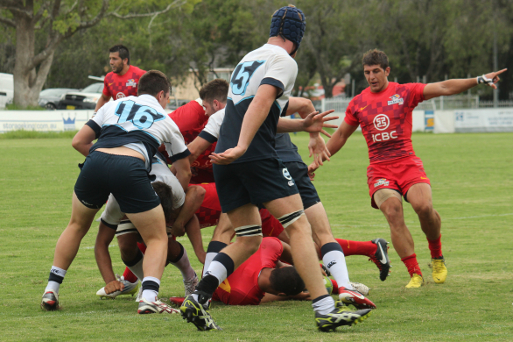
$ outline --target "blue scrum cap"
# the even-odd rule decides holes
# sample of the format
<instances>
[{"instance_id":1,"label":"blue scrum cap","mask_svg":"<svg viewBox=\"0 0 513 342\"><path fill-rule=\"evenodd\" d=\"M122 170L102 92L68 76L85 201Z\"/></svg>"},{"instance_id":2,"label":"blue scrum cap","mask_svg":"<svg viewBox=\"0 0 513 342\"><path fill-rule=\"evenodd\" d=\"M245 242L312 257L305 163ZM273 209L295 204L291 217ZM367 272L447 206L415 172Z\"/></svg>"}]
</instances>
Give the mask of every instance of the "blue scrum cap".
<instances>
[{"instance_id":1,"label":"blue scrum cap","mask_svg":"<svg viewBox=\"0 0 513 342\"><path fill-rule=\"evenodd\" d=\"M306 24L306 20L305 16L301 10L292 5L288 5L279 9L273 14L270 29L270 37L280 36L293 42L296 44L296 51L302 40L305 30Z\"/></svg>"}]
</instances>

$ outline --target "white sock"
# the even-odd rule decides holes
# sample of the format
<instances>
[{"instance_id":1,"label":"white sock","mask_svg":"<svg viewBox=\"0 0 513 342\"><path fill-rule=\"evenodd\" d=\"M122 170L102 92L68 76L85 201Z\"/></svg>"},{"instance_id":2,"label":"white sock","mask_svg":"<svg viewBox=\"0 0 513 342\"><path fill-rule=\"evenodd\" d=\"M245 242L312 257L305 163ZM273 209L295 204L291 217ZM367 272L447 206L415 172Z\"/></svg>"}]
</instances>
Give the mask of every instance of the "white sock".
<instances>
[{"instance_id":1,"label":"white sock","mask_svg":"<svg viewBox=\"0 0 513 342\"><path fill-rule=\"evenodd\" d=\"M179 269L182 275L184 281L189 281L193 279L196 275L195 271L192 268L186 251L184 247L182 257L176 262L169 262L173 265Z\"/></svg>"},{"instance_id":2,"label":"white sock","mask_svg":"<svg viewBox=\"0 0 513 342\"><path fill-rule=\"evenodd\" d=\"M45 289L45 293L49 291L55 291L53 292L58 293L60 288L60 283L53 281L48 281L47 287Z\"/></svg>"},{"instance_id":3,"label":"white sock","mask_svg":"<svg viewBox=\"0 0 513 342\"><path fill-rule=\"evenodd\" d=\"M221 262L217 261L212 261L210 265L208 270L208 274L213 276L217 278L220 285L228 276L228 272L226 267Z\"/></svg>"},{"instance_id":4,"label":"white sock","mask_svg":"<svg viewBox=\"0 0 513 342\"><path fill-rule=\"evenodd\" d=\"M344 287L348 289L354 289L350 283L344 253L337 250L333 250L326 253L323 257L323 262L337 283L339 287Z\"/></svg>"},{"instance_id":5,"label":"white sock","mask_svg":"<svg viewBox=\"0 0 513 342\"><path fill-rule=\"evenodd\" d=\"M144 277L143 281L142 282L143 289L142 294L142 298L150 302L155 302L158 298L158 289L160 285L160 280L154 277ZM148 288L148 284L150 284L150 288Z\"/></svg>"},{"instance_id":6,"label":"white sock","mask_svg":"<svg viewBox=\"0 0 513 342\"><path fill-rule=\"evenodd\" d=\"M210 242L208 246L205 260L202 277L204 277L206 274L208 270L211 263L215 257L221 250L227 246L228 245L222 242L214 240Z\"/></svg>"},{"instance_id":7,"label":"white sock","mask_svg":"<svg viewBox=\"0 0 513 342\"><path fill-rule=\"evenodd\" d=\"M144 256L142 257L140 261L135 264L136 265L130 266L128 267L133 274L137 276L139 280L144 279L143 264Z\"/></svg>"},{"instance_id":8,"label":"white sock","mask_svg":"<svg viewBox=\"0 0 513 342\"><path fill-rule=\"evenodd\" d=\"M205 276L212 261L218 253L219 252L207 252L206 255L205 260L202 277L204 277Z\"/></svg>"},{"instance_id":9,"label":"white sock","mask_svg":"<svg viewBox=\"0 0 513 342\"><path fill-rule=\"evenodd\" d=\"M335 309L334 302L333 298L331 296L327 295L326 296L319 300L320 299L314 299L312 302L312 306L315 312L317 312L323 315L327 314Z\"/></svg>"},{"instance_id":10,"label":"white sock","mask_svg":"<svg viewBox=\"0 0 513 342\"><path fill-rule=\"evenodd\" d=\"M68 271L55 266L52 266L50 271L50 275L47 286L45 289L45 292L49 291L53 291L58 294L60 288L60 284L61 284L67 272Z\"/></svg>"}]
</instances>

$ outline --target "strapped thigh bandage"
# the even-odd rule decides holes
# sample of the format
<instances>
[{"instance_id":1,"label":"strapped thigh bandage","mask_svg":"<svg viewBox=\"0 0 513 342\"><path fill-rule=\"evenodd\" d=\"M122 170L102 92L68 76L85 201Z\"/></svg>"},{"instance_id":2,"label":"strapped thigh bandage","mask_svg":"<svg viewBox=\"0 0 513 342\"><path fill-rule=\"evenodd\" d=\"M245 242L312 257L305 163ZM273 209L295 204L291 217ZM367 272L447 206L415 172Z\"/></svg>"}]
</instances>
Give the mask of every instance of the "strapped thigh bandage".
<instances>
[{"instance_id":1,"label":"strapped thigh bandage","mask_svg":"<svg viewBox=\"0 0 513 342\"><path fill-rule=\"evenodd\" d=\"M284 228L286 228L291 224L298 220L302 214L303 216L304 214L304 210L303 209L287 214L283 216L278 219Z\"/></svg>"},{"instance_id":2,"label":"strapped thigh bandage","mask_svg":"<svg viewBox=\"0 0 513 342\"><path fill-rule=\"evenodd\" d=\"M245 225L247 226L243 226L236 228L234 228L236 236L244 237L257 236L262 236L262 227L259 225Z\"/></svg>"},{"instance_id":3,"label":"strapped thigh bandage","mask_svg":"<svg viewBox=\"0 0 513 342\"><path fill-rule=\"evenodd\" d=\"M121 220L117 228L116 232L116 236L119 236L132 233L138 233L137 229L136 228L130 220Z\"/></svg>"},{"instance_id":4,"label":"strapped thigh bandage","mask_svg":"<svg viewBox=\"0 0 513 342\"><path fill-rule=\"evenodd\" d=\"M388 199L394 197L392 198L396 198L401 202L402 202L402 198L401 194L397 191L392 189L380 189L374 193L374 201L379 209L383 203Z\"/></svg>"}]
</instances>

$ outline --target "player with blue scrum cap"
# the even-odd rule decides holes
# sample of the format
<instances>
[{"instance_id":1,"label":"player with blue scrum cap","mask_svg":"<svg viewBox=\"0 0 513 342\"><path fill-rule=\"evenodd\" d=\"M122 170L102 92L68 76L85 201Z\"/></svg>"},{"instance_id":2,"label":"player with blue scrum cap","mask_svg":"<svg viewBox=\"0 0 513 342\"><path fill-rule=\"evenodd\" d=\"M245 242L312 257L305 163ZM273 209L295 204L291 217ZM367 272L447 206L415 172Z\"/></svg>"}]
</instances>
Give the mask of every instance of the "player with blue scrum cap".
<instances>
[{"instance_id":1,"label":"player with blue scrum cap","mask_svg":"<svg viewBox=\"0 0 513 342\"><path fill-rule=\"evenodd\" d=\"M350 312L344 307L337 307L325 288L311 234L310 226L304 214L303 206L295 183L274 149L278 118L286 111L297 74L297 65L293 58L296 54L304 34L306 23L305 17L301 10L291 5L279 9L273 14L269 41L265 45L247 54L236 67L231 78L225 117L221 129L216 151L211 157L214 167L214 175L223 212L227 212L236 233L236 241L222 250L211 263L206 275L198 285L196 292L186 298L181 308L182 316L201 330L219 329L206 309L214 291L234 270L257 250L262 239L261 222L257 206L262 203L282 223L290 237L292 253L297 269L312 297L316 323L319 329L328 331L342 325L351 325L366 318L370 313L369 309Z\"/></svg>"}]
</instances>

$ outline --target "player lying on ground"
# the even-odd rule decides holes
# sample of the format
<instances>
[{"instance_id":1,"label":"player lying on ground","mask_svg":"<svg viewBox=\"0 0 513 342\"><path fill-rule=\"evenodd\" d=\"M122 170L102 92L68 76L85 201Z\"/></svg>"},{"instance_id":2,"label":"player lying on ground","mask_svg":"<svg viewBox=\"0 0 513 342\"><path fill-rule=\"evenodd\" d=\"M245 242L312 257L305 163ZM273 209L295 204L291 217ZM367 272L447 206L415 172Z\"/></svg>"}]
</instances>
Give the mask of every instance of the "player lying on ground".
<instances>
[{"instance_id":1,"label":"player lying on ground","mask_svg":"<svg viewBox=\"0 0 513 342\"><path fill-rule=\"evenodd\" d=\"M367 170L369 192L372 207L381 210L389 223L393 245L407 269L411 278L406 288L419 288L425 283L414 250L413 238L404 221L402 198L411 204L419 218L421 228L426 236L432 259L432 276L435 283L442 284L446 281L447 270L442 252L441 235L441 218L437 211L433 209L430 182L424 170L422 162L415 154L411 142L412 124L412 112L419 102L441 96L447 96L463 92L479 84L483 83L495 89L501 73L507 69L470 79L454 79L428 84L415 83L401 84L387 81L391 70L385 52L377 50L371 50L364 54L362 62L365 77L369 85L362 93L353 98L347 108L344 121L326 145L333 156L341 149L359 125L368 145L370 164ZM308 167L311 175L321 165L315 162Z\"/></svg>"},{"instance_id":2,"label":"player lying on ground","mask_svg":"<svg viewBox=\"0 0 513 342\"><path fill-rule=\"evenodd\" d=\"M138 306L159 306L157 298L161 278L166 261L168 241L164 214L158 197L152 187L148 173L151 169L151 159L163 142L166 146L167 153L175 160L177 168L177 177L184 189L190 180L190 169L187 157L189 152L177 127L167 116L163 108L169 101L170 85L166 76L161 71L149 71L140 78L137 97L132 96L105 104L98 112L74 137L72 144L82 155L87 156L75 185L72 203L72 210L70 222L58 240L48 283L42 298L41 307L45 310L54 310L59 309L58 295L60 286L68 269L77 253L82 239L88 231L96 214L105 203L111 193L115 196L122 210L137 227L147 247L145 261L143 265L145 277L142 282L142 299Z\"/></svg>"},{"instance_id":3,"label":"player lying on ground","mask_svg":"<svg viewBox=\"0 0 513 342\"><path fill-rule=\"evenodd\" d=\"M134 294L137 290L138 283L137 279L143 279L142 274L143 254L145 250L144 244L138 248L138 239L139 235L135 226L128 220L124 218L124 214L120 209L115 198L111 194L105 210L102 214L100 226L95 246L95 257L106 286L97 292L97 296L113 298L119 295L128 294ZM182 231L176 231L174 223L178 221L197 221L194 212L200 207L206 191L200 186L190 186L185 194L176 177L175 177L161 158L155 158L150 175L155 176L154 187L161 200L167 223L171 237L168 244L168 254L167 261L175 265L181 271L186 289L186 293L191 292L198 281L195 273L191 267L185 250L181 244L175 240L174 235L184 235ZM114 276L108 246L116 234L122 259L129 269L136 270L135 279L128 279L117 280Z\"/></svg>"},{"instance_id":4,"label":"player lying on ground","mask_svg":"<svg viewBox=\"0 0 513 342\"><path fill-rule=\"evenodd\" d=\"M307 166L303 163L296 146L292 143L288 134L277 134L275 146L279 158L283 161L291 177L297 186L304 206L306 215L312 227L321 258L340 286L338 290L339 296L344 302L356 305L361 308L375 308L374 304L359 293L354 292L349 279L344 257L343 248L350 245L347 240L336 241L333 237L327 216L315 188L311 182L307 173ZM220 128L225 116L225 103L220 103L217 107L221 109L211 116L205 128L194 141L187 146L191 152L190 159L191 164L194 163L194 157L210 150L210 144L215 144L219 136ZM351 241L352 245L359 248L352 250L352 254L361 253L370 257L376 264L380 270L380 279L385 280L388 275L390 266L387 251L387 242L383 239L376 239L368 242ZM302 117L307 117L309 113L315 112L312 102L307 99L290 97L286 115L297 113ZM226 246L226 242L221 241L216 238L214 232L214 237L209 245L204 270L208 269L210 262L220 250ZM221 236L226 233L221 229L227 229L227 234L234 233L232 225L221 225L215 228ZM288 243L289 239L283 233L283 226L279 225L276 229L276 233L282 240ZM282 129L279 121L278 130ZM203 99L203 103L207 103L207 99ZM282 120L290 124L287 120Z\"/></svg>"},{"instance_id":5,"label":"player lying on ground","mask_svg":"<svg viewBox=\"0 0 513 342\"><path fill-rule=\"evenodd\" d=\"M236 240L217 254L193 294L187 297L180 309L183 317L194 324L199 330L220 329L205 309L216 288L241 264L257 250L262 239L261 222L257 206L263 204L273 216L279 219L289 235L292 253L296 268L313 298L312 304L315 312L315 321L319 329L327 331L342 325L350 325L367 318L371 311L367 309L352 313L335 307L334 301L327 293L319 266L309 224L304 214L303 205L296 186L274 149L274 144L279 116L285 112L297 73L297 65L294 58L302 38L306 24L304 14L292 5L277 10L272 19L271 32L268 44L247 54L237 66L232 75L225 115L216 150L211 156L218 194L223 211L227 213L236 234ZM312 141L312 150L319 146L314 135Z\"/></svg>"}]
</instances>

